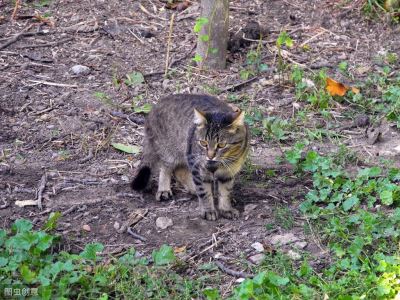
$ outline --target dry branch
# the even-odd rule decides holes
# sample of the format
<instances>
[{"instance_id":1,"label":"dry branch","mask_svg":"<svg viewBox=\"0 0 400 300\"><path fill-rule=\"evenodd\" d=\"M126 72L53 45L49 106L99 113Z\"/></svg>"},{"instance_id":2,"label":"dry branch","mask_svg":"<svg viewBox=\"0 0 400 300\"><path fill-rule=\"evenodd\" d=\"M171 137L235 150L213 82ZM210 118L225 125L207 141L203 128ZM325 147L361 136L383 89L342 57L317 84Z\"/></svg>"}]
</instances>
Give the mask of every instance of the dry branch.
<instances>
[{"instance_id":1,"label":"dry branch","mask_svg":"<svg viewBox=\"0 0 400 300\"><path fill-rule=\"evenodd\" d=\"M255 276L252 274L248 273L234 270L227 267L223 265L221 261L216 260L215 263L220 270L229 275L240 278L252 278Z\"/></svg>"}]
</instances>

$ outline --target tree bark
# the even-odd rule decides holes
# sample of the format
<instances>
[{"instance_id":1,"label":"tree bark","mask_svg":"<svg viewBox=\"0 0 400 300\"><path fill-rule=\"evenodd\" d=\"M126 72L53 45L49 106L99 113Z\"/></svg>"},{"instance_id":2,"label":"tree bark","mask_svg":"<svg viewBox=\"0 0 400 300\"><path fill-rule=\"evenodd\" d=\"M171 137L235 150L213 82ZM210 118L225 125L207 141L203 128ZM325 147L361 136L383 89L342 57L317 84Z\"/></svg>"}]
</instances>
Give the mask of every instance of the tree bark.
<instances>
[{"instance_id":1,"label":"tree bark","mask_svg":"<svg viewBox=\"0 0 400 300\"><path fill-rule=\"evenodd\" d=\"M212 69L223 69L226 65L226 59L228 35L229 17L229 0L201 0L201 17L207 18L208 23L203 26L199 34L196 52L202 59L199 63L200 66ZM207 40L205 41L204 36L208 36Z\"/></svg>"}]
</instances>

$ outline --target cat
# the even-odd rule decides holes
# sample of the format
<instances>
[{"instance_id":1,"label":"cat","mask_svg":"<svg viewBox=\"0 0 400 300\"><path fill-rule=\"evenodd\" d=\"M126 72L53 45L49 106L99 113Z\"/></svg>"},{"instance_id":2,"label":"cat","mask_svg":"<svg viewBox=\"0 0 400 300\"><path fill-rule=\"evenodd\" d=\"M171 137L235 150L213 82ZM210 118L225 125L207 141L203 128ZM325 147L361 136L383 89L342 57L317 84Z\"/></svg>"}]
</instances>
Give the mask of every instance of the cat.
<instances>
[{"instance_id":1,"label":"cat","mask_svg":"<svg viewBox=\"0 0 400 300\"><path fill-rule=\"evenodd\" d=\"M171 186L171 178L174 174L176 180L182 184L188 191L198 196L202 217L208 220L216 220L220 216L230 219L239 217L239 211L232 207L230 194L232 190L235 176L240 170L246 158L249 147L249 129L244 120L244 112L232 105L226 103L213 96L186 94L174 94L166 97L153 107L146 119L142 160L137 173L131 184L132 188L137 191L145 189L153 172L159 170L158 190L156 196L157 201L167 200L172 197ZM218 197L218 209L215 208L214 197Z\"/></svg>"}]
</instances>

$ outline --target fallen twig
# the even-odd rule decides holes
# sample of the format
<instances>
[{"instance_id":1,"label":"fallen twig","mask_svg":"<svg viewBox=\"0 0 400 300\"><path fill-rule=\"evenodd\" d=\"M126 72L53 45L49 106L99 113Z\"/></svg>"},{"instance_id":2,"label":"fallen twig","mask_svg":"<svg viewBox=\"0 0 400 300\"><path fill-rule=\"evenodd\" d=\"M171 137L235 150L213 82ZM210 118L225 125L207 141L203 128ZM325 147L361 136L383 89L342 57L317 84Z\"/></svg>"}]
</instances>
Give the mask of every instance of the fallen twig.
<instances>
[{"instance_id":1,"label":"fallen twig","mask_svg":"<svg viewBox=\"0 0 400 300\"><path fill-rule=\"evenodd\" d=\"M15 3L15 4L12 15L12 20L15 20L16 19L16 15L20 5L20 0L16 0Z\"/></svg>"},{"instance_id":2,"label":"fallen twig","mask_svg":"<svg viewBox=\"0 0 400 300\"><path fill-rule=\"evenodd\" d=\"M229 86L221 91L221 93L227 92L230 91L235 91L241 88L249 83L250 83L260 78L256 77L258 76L251 78L247 80L234 85Z\"/></svg>"},{"instance_id":3,"label":"fallen twig","mask_svg":"<svg viewBox=\"0 0 400 300\"><path fill-rule=\"evenodd\" d=\"M146 238L140 235L139 234L132 231L131 227L129 227L128 226L127 231L130 235L136 239L137 239L143 242L146 242L147 240Z\"/></svg>"},{"instance_id":4,"label":"fallen twig","mask_svg":"<svg viewBox=\"0 0 400 300\"><path fill-rule=\"evenodd\" d=\"M79 86L75 85L71 85L67 84L59 83L44 81L32 80L27 80L30 82L41 84L52 86L65 87L77 88Z\"/></svg>"},{"instance_id":5,"label":"fallen twig","mask_svg":"<svg viewBox=\"0 0 400 300\"><path fill-rule=\"evenodd\" d=\"M51 42L42 44L32 45L26 45L17 47L17 49L33 48L37 48L48 47L57 46L64 43L74 40L74 38L72 37L68 38L66 38L55 42Z\"/></svg>"},{"instance_id":6,"label":"fallen twig","mask_svg":"<svg viewBox=\"0 0 400 300\"><path fill-rule=\"evenodd\" d=\"M0 50L4 49L5 48L19 40L22 37L38 35L43 34L45 33L41 31L31 32L25 32L28 30L33 26L31 25L32 26L28 26L26 29L19 33L15 35L6 42L4 44L0 45Z\"/></svg>"},{"instance_id":7,"label":"fallen twig","mask_svg":"<svg viewBox=\"0 0 400 300\"><path fill-rule=\"evenodd\" d=\"M225 266L220 261L216 260L214 262L220 270L229 275L240 278L253 278L254 276L254 275L249 273L238 271L236 271Z\"/></svg>"},{"instance_id":8,"label":"fallen twig","mask_svg":"<svg viewBox=\"0 0 400 300\"><path fill-rule=\"evenodd\" d=\"M77 208L77 205L74 205L72 206L68 209L61 213L63 216L67 215L73 211Z\"/></svg>"},{"instance_id":9,"label":"fallen twig","mask_svg":"<svg viewBox=\"0 0 400 300\"><path fill-rule=\"evenodd\" d=\"M117 231L117 232L122 233L126 231L127 229L136 224L147 215L148 211L148 209L138 209L134 211L128 216L128 220L125 221Z\"/></svg>"},{"instance_id":10,"label":"fallen twig","mask_svg":"<svg viewBox=\"0 0 400 300\"><path fill-rule=\"evenodd\" d=\"M90 148L88 152L88 155L83 158L79 161L79 164L81 164L85 163L90 160L94 157L93 152L94 151Z\"/></svg>"},{"instance_id":11,"label":"fallen twig","mask_svg":"<svg viewBox=\"0 0 400 300\"><path fill-rule=\"evenodd\" d=\"M38 206L41 211L42 209L42 204L43 192L46 186L47 182L47 172L46 172L42 175L37 192L37 206Z\"/></svg>"},{"instance_id":12,"label":"fallen twig","mask_svg":"<svg viewBox=\"0 0 400 300\"><path fill-rule=\"evenodd\" d=\"M169 32L168 36L167 49L165 65L165 70L164 74L166 77L169 67L169 62L170 52L172 36L173 26L175 15L176 14L172 14L170 22Z\"/></svg>"},{"instance_id":13,"label":"fallen twig","mask_svg":"<svg viewBox=\"0 0 400 300\"><path fill-rule=\"evenodd\" d=\"M144 5L139 4L140 9L149 16L154 17L152 18L156 18L163 21L168 21L167 19L160 17L151 13L144 7L142 6Z\"/></svg>"}]
</instances>

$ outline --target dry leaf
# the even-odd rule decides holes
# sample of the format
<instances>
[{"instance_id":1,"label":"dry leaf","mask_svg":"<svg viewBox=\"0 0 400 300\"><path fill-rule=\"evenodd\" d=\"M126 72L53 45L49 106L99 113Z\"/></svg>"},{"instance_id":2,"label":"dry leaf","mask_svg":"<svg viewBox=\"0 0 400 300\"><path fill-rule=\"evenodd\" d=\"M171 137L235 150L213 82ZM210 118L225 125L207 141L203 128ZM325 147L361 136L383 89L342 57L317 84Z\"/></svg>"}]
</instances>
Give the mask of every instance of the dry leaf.
<instances>
[{"instance_id":1,"label":"dry leaf","mask_svg":"<svg viewBox=\"0 0 400 300\"><path fill-rule=\"evenodd\" d=\"M354 87L350 87L334 80L328 77L327 79L326 77L326 89L331 96L344 96L348 90L351 90L355 94L361 93L359 89Z\"/></svg>"},{"instance_id":2,"label":"dry leaf","mask_svg":"<svg viewBox=\"0 0 400 300\"><path fill-rule=\"evenodd\" d=\"M186 245L185 245L181 247L175 247L174 249L174 253L177 254L185 251L186 249Z\"/></svg>"},{"instance_id":3,"label":"dry leaf","mask_svg":"<svg viewBox=\"0 0 400 300\"><path fill-rule=\"evenodd\" d=\"M341 83L338 82L330 78L326 78L326 89L332 97L333 96L343 96L345 95L349 88Z\"/></svg>"},{"instance_id":4,"label":"dry leaf","mask_svg":"<svg viewBox=\"0 0 400 300\"><path fill-rule=\"evenodd\" d=\"M167 9L178 10L176 11L180 12L186 9L190 6L191 3L188 1L182 1L184 2L167 3L166 6Z\"/></svg>"}]
</instances>

